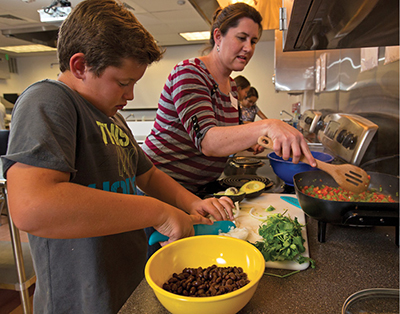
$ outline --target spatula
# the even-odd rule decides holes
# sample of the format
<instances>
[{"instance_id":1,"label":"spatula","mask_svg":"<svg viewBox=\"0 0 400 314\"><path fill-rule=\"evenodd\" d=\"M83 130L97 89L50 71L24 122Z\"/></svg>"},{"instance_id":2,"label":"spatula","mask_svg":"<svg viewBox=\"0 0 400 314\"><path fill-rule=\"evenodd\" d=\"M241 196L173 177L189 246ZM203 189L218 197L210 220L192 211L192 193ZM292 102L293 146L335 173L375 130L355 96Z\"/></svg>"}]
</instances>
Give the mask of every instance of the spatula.
<instances>
[{"instance_id":1,"label":"spatula","mask_svg":"<svg viewBox=\"0 0 400 314\"><path fill-rule=\"evenodd\" d=\"M316 159L317 167L318 168L326 172L343 188L351 191L355 193L361 193L365 191L368 187L370 180L367 173L362 169L354 165L349 164L337 165L326 163ZM272 140L265 136L261 136L258 140L258 144L266 148L273 149L273 144ZM310 164L306 157L302 154L300 161L307 164Z\"/></svg>"},{"instance_id":2,"label":"spatula","mask_svg":"<svg viewBox=\"0 0 400 314\"><path fill-rule=\"evenodd\" d=\"M225 233L229 232L232 227L234 228L237 226L231 221L225 220L223 221L215 221L212 225L200 224L194 225L195 236L202 235L218 235L220 232ZM149 245L152 245L158 242L163 242L168 240L169 238L166 236L162 234L157 231L154 231L149 238Z\"/></svg>"}]
</instances>

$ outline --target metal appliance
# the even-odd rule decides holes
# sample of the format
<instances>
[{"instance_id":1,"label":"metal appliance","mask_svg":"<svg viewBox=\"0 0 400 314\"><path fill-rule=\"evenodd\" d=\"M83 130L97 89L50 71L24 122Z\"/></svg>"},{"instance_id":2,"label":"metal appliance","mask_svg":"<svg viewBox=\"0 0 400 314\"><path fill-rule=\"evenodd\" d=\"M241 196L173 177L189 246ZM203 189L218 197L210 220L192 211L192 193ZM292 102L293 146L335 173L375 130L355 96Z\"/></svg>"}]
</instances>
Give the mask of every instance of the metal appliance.
<instances>
[{"instance_id":1,"label":"metal appliance","mask_svg":"<svg viewBox=\"0 0 400 314\"><path fill-rule=\"evenodd\" d=\"M224 174L228 176L237 175L245 175L250 174L255 175L257 171L258 168L263 166L264 164L265 163L261 160L262 159L243 156L236 156L229 158L224 170Z\"/></svg>"},{"instance_id":2,"label":"metal appliance","mask_svg":"<svg viewBox=\"0 0 400 314\"><path fill-rule=\"evenodd\" d=\"M399 175L399 117L377 113L361 113L355 114L337 113L327 115L321 123L323 124L318 132L318 138L325 150L334 155L339 162L350 163L359 166L367 171L373 171L385 173L397 176Z\"/></svg>"},{"instance_id":3,"label":"metal appliance","mask_svg":"<svg viewBox=\"0 0 400 314\"><path fill-rule=\"evenodd\" d=\"M350 163L361 167L369 173L377 173L381 176L388 174L395 178L399 176L399 118L379 113L361 113L357 114L339 113L328 113L324 118L319 120L318 139L321 143L309 143L310 149L315 150L314 144L318 144L318 151L323 151L336 157L332 162L337 164ZM267 157L255 156L248 152L244 155L262 159L265 165L258 167L255 175L233 176L222 175L220 179L214 182L208 193L217 192L232 186L238 187L250 180L263 181L266 185L265 193L296 194L295 188L284 183L274 172ZM387 210L383 202L379 207L351 213L346 219L346 223L318 221L318 242L324 242L327 224L332 223L355 227L393 226L393 221L398 221L398 211ZM332 210L341 210L345 204L341 204L337 202L331 205ZM318 171L311 175L313 179L318 179ZM352 203L353 207L363 209L362 207ZM398 238L398 226L395 231Z\"/></svg>"},{"instance_id":4,"label":"metal appliance","mask_svg":"<svg viewBox=\"0 0 400 314\"><path fill-rule=\"evenodd\" d=\"M296 51L330 49L353 48L385 46L399 45L399 2L396 0L355 0L351 1L343 0L284 0L285 6L291 12L284 50L285 51ZM292 1L294 6L289 7Z\"/></svg>"},{"instance_id":5,"label":"metal appliance","mask_svg":"<svg viewBox=\"0 0 400 314\"><path fill-rule=\"evenodd\" d=\"M361 113L357 114L337 113L333 113L328 115L320 122L323 124L318 132L318 138L325 151L335 156L334 163L348 163L356 165L370 173L387 174L394 176L394 178L399 177L399 118L397 117L376 113ZM348 225L362 227L378 225L382 225L393 226L393 221L398 221L398 211L383 211L385 204L381 204L379 208L372 208L367 211L363 211L362 215L356 214L348 219L344 225ZM324 242L325 238L326 222L319 222L318 238L320 242ZM332 206L340 212L341 204L333 204ZM395 231L398 238L398 225ZM361 207L356 204L355 208Z\"/></svg>"},{"instance_id":6,"label":"metal appliance","mask_svg":"<svg viewBox=\"0 0 400 314\"><path fill-rule=\"evenodd\" d=\"M305 133L312 133L316 130L317 124L320 120L322 116L321 112L317 110L306 110L301 116L299 122L299 126L301 130Z\"/></svg>"},{"instance_id":7,"label":"metal appliance","mask_svg":"<svg viewBox=\"0 0 400 314\"><path fill-rule=\"evenodd\" d=\"M358 166L360 163L373 137L378 129L378 125L360 116L352 114L335 113L325 116L324 123L325 127L318 132L318 138L322 145L337 156L347 162Z\"/></svg>"},{"instance_id":8,"label":"metal appliance","mask_svg":"<svg viewBox=\"0 0 400 314\"><path fill-rule=\"evenodd\" d=\"M304 135L307 135L313 133L316 135L324 126L324 125L323 121L328 114L339 112L331 109L323 109L317 110L309 109L304 112L301 116L299 122L299 126Z\"/></svg>"},{"instance_id":9,"label":"metal appliance","mask_svg":"<svg viewBox=\"0 0 400 314\"><path fill-rule=\"evenodd\" d=\"M369 188L374 189L392 197L393 202L364 202L355 200L339 201L322 199L308 195L302 191L302 187L313 185L321 188L324 186L337 186L333 178L323 171L319 171L319 173L306 172L298 173L294 176L294 181L297 197L303 211L309 216L318 221L318 242L325 242L326 227L328 223L338 225L358 227L385 226L391 226L395 228L396 238L396 243L398 246L399 234L399 199L398 195L399 187L399 181L397 176L374 172L368 172L371 178Z\"/></svg>"}]
</instances>

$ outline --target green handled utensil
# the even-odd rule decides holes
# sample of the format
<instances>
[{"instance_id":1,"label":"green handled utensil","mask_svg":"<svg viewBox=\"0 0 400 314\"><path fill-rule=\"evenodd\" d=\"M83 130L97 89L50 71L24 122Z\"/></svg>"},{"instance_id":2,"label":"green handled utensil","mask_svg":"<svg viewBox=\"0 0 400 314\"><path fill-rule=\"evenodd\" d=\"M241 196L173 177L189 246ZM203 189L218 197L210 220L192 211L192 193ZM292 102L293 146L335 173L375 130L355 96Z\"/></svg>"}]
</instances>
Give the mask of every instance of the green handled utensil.
<instances>
[{"instance_id":1,"label":"green handled utensil","mask_svg":"<svg viewBox=\"0 0 400 314\"><path fill-rule=\"evenodd\" d=\"M224 221L215 221L212 225L200 224L194 225L195 236L200 235L218 235L220 232L225 233L229 232L232 227L234 228L237 226L231 221L226 220ZM158 242L163 242L168 240L169 238L166 236L162 234L157 231L153 232L155 233L152 233L149 239L149 245L152 245Z\"/></svg>"}]
</instances>

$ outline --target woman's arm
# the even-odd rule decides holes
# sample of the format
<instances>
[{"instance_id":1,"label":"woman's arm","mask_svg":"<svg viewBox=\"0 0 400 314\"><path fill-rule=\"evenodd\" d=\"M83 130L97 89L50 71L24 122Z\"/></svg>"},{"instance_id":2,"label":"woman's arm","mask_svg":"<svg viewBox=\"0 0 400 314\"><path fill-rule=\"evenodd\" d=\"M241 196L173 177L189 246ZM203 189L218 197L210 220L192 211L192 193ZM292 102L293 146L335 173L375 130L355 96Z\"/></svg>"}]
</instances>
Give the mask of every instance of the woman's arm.
<instances>
[{"instance_id":1,"label":"woman's arm","mask_svg":"<svg viewBox=\"0 0 400 314\"><path fill-rule=\"evenodd\" d=\"M206 156L219 157L225 157L238 152L249 148L257 143L258 137L263 136L269 136L274 142L274 151L284 159L288 159L293 153L293 162L297 163L301 155L304 154L311 164L315 166L315 161L302 134L296 129L281 121L276 119L267 119L248 124L229 126L219 126L211 99L209 88L206 83L204 72L193 66L189 67L181 66L180 72L176 66L175 73L184 73L180 75L172 75L176 81L171 80L172 92L175 108L182 123L196 147ZM204 134L202 140L196 136L202 133ZM226 112L219 112L220 115L226 115ZM196 128L201 133L196 133ZM234 113L229 113L232 117Z\"/></svg>"},{"instance_id":2,"label":"woman's arm","mask_svg":"<svg viewBox=\"0 0 400 314\"><path fill-rule=\"evenodd\" d=\"M286 161L289 157L293 157L293 162L298 163L303 153L310 162L315 167L315 161L303 136L299 131L286 123L277 119L266 119L247 124L234 126L216 127L209 129L201 143L202 152L207 156L227 156L247 149L256 144L259 136L268 136L273 142L273 150Z\"/></svg>"}]
</instances>

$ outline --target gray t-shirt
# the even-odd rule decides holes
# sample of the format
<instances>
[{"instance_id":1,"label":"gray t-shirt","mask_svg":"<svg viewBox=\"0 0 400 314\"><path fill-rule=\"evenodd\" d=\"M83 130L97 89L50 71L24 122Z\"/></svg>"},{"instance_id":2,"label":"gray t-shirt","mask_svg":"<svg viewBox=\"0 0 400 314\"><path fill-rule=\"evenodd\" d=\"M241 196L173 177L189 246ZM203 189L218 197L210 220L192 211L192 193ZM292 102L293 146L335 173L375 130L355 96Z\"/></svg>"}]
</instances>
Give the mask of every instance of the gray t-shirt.
<instances>
[{"instance_id":1,"label":"gray t-shirt","mask_svg":"<svg viewBox=\"0 0 400 314\"><path fill-rule=\"evenodd\" d=\"M17 162L71 173L70 182L106 191L128 194L136 194L135 177L150 170L152 164L139 147L121 115L117 114L109 118L82 97L62 83L50 80L45 80L29 86L19 98L13 111L12 124L7 155L2 157L4 177L10 166ZM143 229L109 236L77 239L51 239L28 235L37 278L34 299L34 311L41 314L50 313L117 313L120 308L143 278L147 246ZM110 213L119 210L117 206L110 209Z\"/></svg>"}]
</instances>

